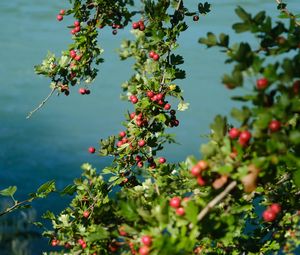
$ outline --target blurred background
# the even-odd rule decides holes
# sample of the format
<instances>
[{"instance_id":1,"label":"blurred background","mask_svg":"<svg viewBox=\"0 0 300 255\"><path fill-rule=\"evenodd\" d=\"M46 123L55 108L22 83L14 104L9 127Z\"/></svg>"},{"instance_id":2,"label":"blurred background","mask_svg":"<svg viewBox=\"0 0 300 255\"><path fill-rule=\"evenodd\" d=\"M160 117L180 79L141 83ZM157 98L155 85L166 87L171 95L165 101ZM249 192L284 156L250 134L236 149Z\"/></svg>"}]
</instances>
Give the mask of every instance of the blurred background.
<instances>
[{"instance_id":1,"label":"blurred background","mask_svg":"<svg viewBox=\"0 0 300 255\"><path fill-rule=\"evenodd\" d=\"M34 75L33 66L40 63L49 50L59 55L72 40L67 25L73 23L72 17L66 17L61 23L55 20L60 9L69 8L69 1L53 0L49 1L31 0L0 0L0 24L2 24L0 37L0 190L10 185L18 186L16 197L20 200L26 198L29 193L34 191L44 182L55 179L59 188L66 186L81 174L80 165L85 162L90 162L99 170L110 163L110 159L89 154L87 150L90 145L98 148L98 141L123 129L120 122L124 120L124 113L132 108L130 104L119 100L120 88L121 83L127 80L133 72L128 62L121 62L116 51L122 40L131 36L129 27L119 31L118 35L113 36L110 29L104 29L98 41L105 50L105 63L101 65L99 75L92 87L92 93L88 96L80 96L74 88L69 97L55 96L38 112L30 120L25 119L28 112L37 106L49 92L49 80ZM224 65L225 55L216 49L207 49L197 42L199 37L205 36L208 31L219 33L223 32L232 35L232 40L255 40L247 35L234 35L231 26L237 19L234 10L237 3L253 13L264 9L273 17L277 17L276 2L271 0L267 1L254 0L250 1L223 1L211 0L212 12L206 16L201 16L198 22L189 21L189 28L180 39L181 48L177 51L185 57L184 69L187 73L187 79L176 82L184 88L185 100L190 103L190 108L185 112L179 114L180 126L169 131L175 133L180 144L168 146L162 154L170 161L184 160L187 156L192 154L199 157L199 145L206 141L202 136L209 133L209 125L216 114L228 115L235 103L230 101L230 96L242 92L227 90L220 82L220 77L226 72L230 70L230 66ZM48 249L47 241L40 238L39 231L28 222L39 220L42 213L49 208L56 212L62 210L69 198L52 196L46 199L35 202L32 210L16 213L0 218L0 250L2 255L40 254ZM298 0L288 1L289 8L299 13ZM186 1L188 6L196 10L199 1ZM0 208L5 206L6 200L1 199Z\"/></svg>"}]
</instances>

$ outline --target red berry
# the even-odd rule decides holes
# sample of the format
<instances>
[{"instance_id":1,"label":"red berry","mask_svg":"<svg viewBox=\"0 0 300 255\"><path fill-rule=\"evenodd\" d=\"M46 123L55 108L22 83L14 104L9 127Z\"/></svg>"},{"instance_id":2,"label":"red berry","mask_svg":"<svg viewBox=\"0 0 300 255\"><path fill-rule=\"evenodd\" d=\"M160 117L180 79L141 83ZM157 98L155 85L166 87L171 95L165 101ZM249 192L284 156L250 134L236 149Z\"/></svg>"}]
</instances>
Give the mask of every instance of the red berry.
<instances>
[{"instance_id":1,"label":"red berry","mask_svg":"<svg viewBox=\"0 0 300 255\"><path fill-rule=\"evenodd\" d=\"M142 161L139 161L137 164L138 167L141 168L142 168L144 164L143 163Z\"/></svg>"},{"instance_id":2,"label":"red berry","mask_svg":"<svg viewBox=\"0 0 300 255\"><path fill-rule=\"evenodd\" d=\"M51 242L52 247L53 246L57 246L59 242L57 241L59 240L53 239Z\"/></svg>"},{"instance_id":3,"label":"red berry","mask_svg":"<svg viewBox=\"0 0 300 255\"><path fill-rule=\"evenodd\" d=\"M139 23L138 22L134 22L132 25L133 30L134 29L138 29L139 27Z\"/></svg>"},{"instance_id":4,"label":"red berry","mask_svg":"<svg viewBox=\"0 0 300 255\"><path fill-rule=\"evenodd\" d=\"M125 227L124 226L120 226L119 229L119 234L122 236L127 236L127 232L125 231Z\"/></svg>"},{"instance_id":5,"label":"red berry","mask_svg":"<svg viewBox=\"0 0 300 255\"><path fill-rule=\"evenodd\" d=\"M277 203L274 203L268 208L276 214L280 213L281 211L281 205Z\"/></svg>"},{"instance_id":6,"label":"red berry","mask_svg":"<svg viewBox=\"0 0 300 255\"><path fill-rule=\"evenodd\" d=\"M74 31L77 32L75 33L80 32L81 28L80 26L76 26L74 29Z\"/></svg>"},{"instance_id":7,"label":"red berry","mask_svg":"<svg viewBox=\"0 0 300 255\"><path fill-rule=\"evenodd\" d=\"M79 93L83 95L86 94L86 89L82 88L80 88L79 91Z\"/></svg>"},{"instance_id":8,"label":"red berry","mask_svg":"<svg viewBox=\"0 0 300 255\"><path fill-rule=\"evenodd\" d=\"M270 222L275 220L276 218L276 213L273 211L269 209L268 209L264 211L262 217L263 215L263 219L267 222Z\"/></svg>"},{"instance_id":9,"label":"red berry","mask_svg":"<svg viewBox=\"0 0 300 255\"><path fill-rule=\"evenodd\" d=\"M193 17L193 21L198 21L199 20L199 16L198 15L194 15Z\"/></svg>"},{"instance_id":10,"label":"red berry","mask_svg":"<svg viewBox=\"0 0 300 255\"><path fill-rule=\"evenodd\" d=\"M142 147L146 144L145 140L140 140L139 142L138 140L138 144L141 148Z\"/></svg>"},{"instance_id":11,"label":"red berry","mask_svg":"<svg viewBox=\"0 0 300 255\"><path fill-rule=\"evenodd\" d=\"M58 21L62 21L63 20L63 16L61 15L57 15L57 19Z\"/></svg>"},{"instance_id":12,"label":"red berry","mask_svg":"<svg viewBox=\"0 0 300 255\"><path fill-rule=\"evenodd\" d=\"M145 21L141 20L138 22L139 26L144 26L144 22Z\"/></svg>"},{"instance_id":13,"label":"red berry","mask_svg":"<svg viewBox=\"0 0 300 255\"><path fill-rule=\"evenodd\" d=\"M298 80L294 82L293 85L293 90L294 94L297 94L295 95L299 94L300 88L300 80Z\"/></svg>"},{"instance_id":14,"label":"red berry","mask_svg":"<svg viewBox=\"0 0 300 255\"><path fill-rule=\"evenodd\" d=\"M236 139L240 136L240 132L239 129L235 128L231 128L229 131L229 137L232 139Z\"/></svg>"},{"instance_id":15,"label":"red berry","mask_svg":"<svg viewBox=\"0 0 300 255\"><path fill-rule=\"evenodd\" d=\"M244 131L243 131L240 133L239 140L240 145L245 146L243 145L247 145L247 144L251 138L252 136L250 132L246 130Z\"/></svg>"},{"instance_id":16,"label":"red berry","mask_svg":"<svg viewBox=\"0 0 300 255\"><path fill-rule=\"evenodd\" d=\"M71 58L75 58L76 56L76 51L74 50L70 50L70 56Z\"/></svg>"},{"instance_id":17,"label":"red berry","mask_svg":"<svg viewBox=\"0 0 300 255\"><path fill-rule=\"evenodd\" d=\"M277 120L272 120L269 124L269 130L272 132L276 132L280 130L281 126L281 122Z\"/></svg>"},{"instance_id":18,"label":"red berry","mask_svg":"<svg viewBox=\"0 0 300 255\"><path fill-rule=\"evenodd\" d=\"M259 78L261 79L258 79L256 83L256 87L258 90L262 90L266 88L267 87L269 82L268 83L268 79L264 78Z\"/></svg>"},{"instance_id":19,"label":"red berry","mask_svg":"<svg viewBox=\"0 0 300 255\"><path fill-rule=\"evenodd\" d=\"M203 176L198 176L197 178L197 182L199 186L204 186L205 184L205 182L203 178L201 177Z\"/></svg>"},{"instance_id":20,"label":"red berry","mask_svg":"<svg viewBox=\"0 0 300 255\"><path fill-rule=\"evenodd\" d=\"M79 21L75 21L74 24L75 27L80 26L80 22Z\"/></svg>"},{"instance_id":21,"label":"red berry","mask_svg":"<svg viewBox=\"0 0 300 255\"><path fill-rule=\"evenodd\" d=\"M176 209L176 213L178 216L182 216L185 215L185 211L183 207L180 207Z\"/></svg>"},{"instance_id":22,"label":"red berry","mask_svg":"<svg viewBox=\"0 0 300 255\"><path fill-rule=\"evenodd\" d=\"M152 98L154 96L154 92L152 91L148 91L147 93L147 97Z\"/></svg>"},{"instance_id":23,"label":"red berry","mask_svg":"<svg viewBox=\"0 0 300 255\"><path fill-rule=\"evenodd\" d=\"M149 248L147 246L143 246L139 248L139 254L142 255L148 255L149 253Z\"/></svg>"},{"instance_id":24,"label":"red berry","mask_svg":"<svg viewBox=\"0 0 300 255\"><path fill-rule=\"evenodd\" d=\"M90 214L89 211L84 211L83 213L83 217L86 218L88 218Z\"/></svg>"},{"instance_id":25,"label":"red berry","mask_svg":"<svg viewBox=\"0 0 300 255\"><path fill-rule=\"evenodd\" d=\"M125 131L121 131L119 134L120 137L125 137L126 136L126 132Z\"/></svg>"},{"instance_id":26,"label":"red berry","mask_svg":"<svg viewBox=\"0 0 300 255\"><path fill-rule=\"evenodd\" d=\"M164 95L160 93L158 94L157 95L157 100L159 100L163 99Z\"/></svg>"},{"instance_id":27,"label":"red berry","mask_svg":"<svg viewBox=\"0 0 300 255\"><path fill-rule=\"evenodd\" d=\"M140 25L139 28L140 31L144 31L145 30L145 26L144 25Z\"/></svg>"},{"instance_id":28,"label":"red berry","mask_svg":"<svg viewBox=\"0 0 300 255\"><path fill-rule=\"evenodd\" d=\"M77 242L81 245L86 242L82 239L78 239L78 241Z\"/></svg>"},{"instance_id":29,"label":"red berry","mask_svg":"<svg viewBox=\"0 0 300 255\"><path fill-rule=\"evenodd\" d=\"M135 158L136 161L138 162L142 160L142 157L139 155L138 154Z\"/></svg>"},{"instance_id":30,"label":"red berry","mask_svg":"<svg viewBox=\"0 0 300 255\"><path fill-rule=\"evenodd\" d=\"M122 141L118 141L117 143L117 147L121 147L123 144L123 142Z\"/></svg>"},{"instance_id":31,"label":"red berry","mask_svg":"<svg viewBox=\"0 0 300 255\"><path fill-rule=\"evenodd\" d=\"M156 54L155 53L154 51L150 51L149 53L149 57L152 58L154 58L152 57Z\"/></svg>"},{"instance_id":32,"label":"red berry","mask_svg":"<svg viewBox=\"0 0 300 255\"><path fill-rule=\"evenodd\" d=\"M136 104L138 102L138 98L134 95L131 95L130 97L130 101L134 104Z\"/></svg>"},{"instance_id":33,"label":"red berry","mask_svg":"<svg viewBox=\"0 0 300 255\"><path fill-rule=\"evenodd\" d=\"M197 177L201 174L201 170L199 166L197 165L195 165L190 171L191 175L195 176L193 177Z\"/></svg>"},{"instance_id":34,"label":"red berry","mask_svg":"<svg viewBox=\"0 0 300 255\"><path fill-rule=\"evenodd\" d=\"M208 168L208 164L207 161L204 160L200 160L197 164L200 168L202 170L206 170Z\"/></svg>"},{"instance_id":35,"label":"red berry","mask_svg":"<svg viewBox=\"0 0 300 255\"><path fill-rule=\"evenodd\" d=\"M158 61L160 59L160 55L156 53L153 55L153 60L156 61Z\"/></svg>"},{"instance_id":36,"label":"red berry","mask_svg":"<svg viewBox=\"0 0 300 255\"><path fill-rule=\"evenodd\" d=\"M165 103L164 110L169 110L171 107L171 105L167 103L166 105Z\"/></svg>"},{"instance_id":37,"label":"red berry","mask_svg":"<svg viewBox=\"0 0 300 255\"><path fill-rule=\"evenodd\" d=\"M93 147L89 147L88 151L92 154L95 153L96 149Z\"/></svg>"},{"instance_id":38,"label":"red berry","mask_svg":"<svg viewBox=\"0 0 300 255\"><path fill-rule=\"evenodd\" d=\"M81 60L81 56L80 55L76 55L74 59L77 61L80 61Z\"/></svg>"},{"instance_id":39,"label":"red berry","mask_svg":"<svg viewBox=\"0 0 300 255\"><path fill-rule=\"evenodd\" d=\"M181 198L179 197L175 197L171 198L171 199L169 203L170 206L174 208L179 208L181 204Z\"/></svg>"},{"instance_id":40,"label":"red berry","mask_svg":"<svg viewBox=\"0 0 300 255\"><path fill-rule=\"evenodd\" d=\"M61 9L59 13L61 15L65 15L65 10L63 9Z\"/></svg>"},{"instance_id":41,"label":"red berry","mask_svg":"<svg viewBox=\"0 0 300 255\"><path fill-rule=\"evenodd\" d=\"M141 237L141 242L146 246L150 247L152 244L152 237L147 235Z\"/></svg>"},{"instance_id":42,"label":"red berry","mask_svg":"<svg viewBox=\"0 0 300 255\"><path fill-rule=\"evenodd\" d=\"M136 114L137 113L133 112L131 113L130 113L129 117L131 118L129 119L134 119L134 118Z\"/></svg>"},{"instance_id":43,"label":"red berry","mask_svg":"<svg viewBox=\"0 0 300 255\"><path fill-rule=\"evenodd\" d=\"M71 31L71 35L72 33L73 35L77 33L76 32L75 29L72 29Z\"/></svg>"},{"instance_id":44,"label":"red berry","mask_svg":"<svg viewBox=\"0 0 300 255\"><path fill-rule=\"evenodd\" d=\"M87 245L85 242L81 244L82 249L84 249L88 246Z\"/></svg>"},{"instance_id":45,"label":"red berry","mask_svg":"<svg viewBox=\"0 0 300 255\"><path fill-rule=\"evenodd\" d=\"M159 163L164 164L166 161L167 160L163 157L160 157L159 159Z\"/></svg>"}]
</instances>

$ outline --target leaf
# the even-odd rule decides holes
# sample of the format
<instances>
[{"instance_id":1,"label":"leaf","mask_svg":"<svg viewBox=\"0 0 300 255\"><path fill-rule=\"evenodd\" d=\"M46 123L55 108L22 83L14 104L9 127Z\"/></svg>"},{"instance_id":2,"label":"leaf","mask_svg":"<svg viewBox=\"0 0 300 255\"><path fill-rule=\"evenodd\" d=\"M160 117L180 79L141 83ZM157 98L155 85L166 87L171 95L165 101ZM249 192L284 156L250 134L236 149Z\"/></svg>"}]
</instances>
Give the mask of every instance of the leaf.
<instances>
[{"instance_id":1,"label":"leaf","mask_svg":"<svg viewBox=\"0 0 300 255\"><path fill-rule=\"evenodd\" d=\"M198 208L192 201L188 201L187 204L187 206L185 208L185 213L186 213L185 215L188 220L192 223L196 225L197 223Z\"/></svg>"},{"instance_id":2,"label":"leaf","mask_svg":"<svg viewBox=\"0 0 300 255\"><path fill-rule=\"evenodd\" d=\"M49 181L41 185L38 189L36 193L35 195L34 193L35 197L45 198L43 197L45 197L50 193L54 191L55 191L55 181L53 180L51 181Z\"/></svg>"},{"instance_id":3,"label":"leaf","mask_svg":"<svg viewBox=\"0 0 300 255\"><path fill-rule=\"evenodd\" d=\"M210 12L211 11L210 9L211 5L207 2L203 3L205 4L199 3L198 5L198 9L201 14L206 14Z\"/></svg>"},{"instance_id":4,"label":"leaf","mask_svg":"<svg viewBox=\"0 0 300 255\"><path fill-rule=\"evenodd\" d=\"M186 111L189 107L190 104L188 103L186 103L182 101L178 104L177 110L180 111Z\"/></svg>"},{"instance_id":5,"label":"leaf","mask_svg":"<svg viewBox=\"0 0 300 255\"><path fill-rule=\"evenodd\" d=\"M226 122L226 117L222 117L221 115L217 115L214 120L214 121L210 126L212 130L212 136L214 140L218 141L222 140L224 136L226 133L226 126L227 120Z\"/></svg>"},{"instance_id":6,"label":"leaf","mask_svg":"<svg viewBox=\"0 0 300 255\"><path fill-rule=\"evenodd\" d=\"M87 241L91 243L97 241L108 238L109 236L109 232L102 227L98 225L95 232L89 233L89 234L86 238Z\"/></svg>"},{"instance_id":7,"label":"leaf","mask_svg":"<svg viewBox=\"0 0 300 255\"><path fill-rule=\"evenodd\" d=\"M201 43L207 45L207 47L211 47L217 45L217 38L213 33L209 32L207 34L207 38L201 38L199 39L199 43Z\"/></svg>"},{"instance_id":8,"label":"leaf","mask_svg":"<svg viewBox=\"0 0 300 255\"><path fill-rule=\"evenodd\" d=\"M232 28L234 29L236 33L241 33L249 30L250 29L250 25L245 23L237 23L233 24Z\"/></svg>"},{"instance_id":9,"label":"leaf","mask_svg":"<svg viewBox=\"0 0 300 255\"><path fill-rule=\"evenodd\" d=\"M236 13L240 18L241 19L246 22L246 21L250 21L251 19L251 15L245 11L242 7L238 6L235 10Z\"/></svg>"},{"instance_id":10,"label":"leaf","mask_svg":"<svg viewBox=\"0 0 300 255\"><path fill-rule=\"evenodd\" d=\"M77 187L78 186L74 185L71 184L67 186L59 193L62 195L73 195L74 193L75 192L76 192Z\"/></svg>"},{"instance_id":11,"label":"leaf","mask_svg":"<svg viewBox=\"0 0 300 255\"><path fill-rule=\"evenodd\" d=\"M293 179L297 187L300 188L300 169L299 168L294 172L293 173Z\"/></svg>"},{"instance_id":12,"label":"leaf","mask_svg":"<svg viewBox=\"0 0 300 255\"><path fill-rule=\"evenodd\" d=\"M12 197L15 193L17 191L17 187L15 186L9 186L9 187L0 191L0 195L4 196L8 196Z\"/></svg>"},{"instance_id":13,"label":"leaf","mask_svg":"<svg viewBox=\"0 0 300 255\"><path fill-rule=\"evenodd\" d=\"M176 55L172 54L170 57L171 64L174 65L179 65L184 63L184 60L182 56L178 55Z\"/></svg>"}]
</instances>

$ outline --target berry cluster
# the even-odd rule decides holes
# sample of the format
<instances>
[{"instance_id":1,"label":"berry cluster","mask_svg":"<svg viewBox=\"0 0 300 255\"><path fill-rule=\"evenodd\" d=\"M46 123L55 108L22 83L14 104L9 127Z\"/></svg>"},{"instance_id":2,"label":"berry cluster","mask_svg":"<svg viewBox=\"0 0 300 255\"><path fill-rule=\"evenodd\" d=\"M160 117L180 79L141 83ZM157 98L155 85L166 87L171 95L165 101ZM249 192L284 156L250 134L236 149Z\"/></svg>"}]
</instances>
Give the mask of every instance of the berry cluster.
<instances>
[{"instance_id":1,"label":"berry cluster","mask_svg":"<svg viewBox=\"0 0 300 255\"><path fill-rule=\"evenodd\" d=\"M144 31L145 29L145 25L143 20L139 20L138 22L134 22L132 25L132 28L136 30L137 29L141 30L139 31Z\"/></svg>"},{"instance_id":2,"label":"berry cluster","mask_svg":"<svg viewBox=\"0 0 300 255\"><path fill-rule=\"evenodd\" d=\"M63 10L60 10L59 14L57 15L57 19L58 21L62 21L65 14L65 10L61 9Z\"/></svg>"},{"instance_id":3,"label":"berry cluster","mask_svg":"<svg viewBox=\"0 0 300 255\"><path fill-rule=\"evenodd\" d=\"M197 181L198 185L203 186L206 184L205 180L203 178L202 173L203 171L208 169L208 163L204 160L200 160L198 163L191 168L190 172L193 177L197 178Z\"/></svg>"},{"instance_id":4,"label":"berry cluster","mask_svg":"<svg viewBox=\"0 0 300 255\"><path fill-rule=\"evenodd\" d=\"M281 205L277 203L274 203L272 204L264 211L262 215L264 220L267 222L271 222L275 220L277 216L281 211Z\"/></svg>"}]
</instances>

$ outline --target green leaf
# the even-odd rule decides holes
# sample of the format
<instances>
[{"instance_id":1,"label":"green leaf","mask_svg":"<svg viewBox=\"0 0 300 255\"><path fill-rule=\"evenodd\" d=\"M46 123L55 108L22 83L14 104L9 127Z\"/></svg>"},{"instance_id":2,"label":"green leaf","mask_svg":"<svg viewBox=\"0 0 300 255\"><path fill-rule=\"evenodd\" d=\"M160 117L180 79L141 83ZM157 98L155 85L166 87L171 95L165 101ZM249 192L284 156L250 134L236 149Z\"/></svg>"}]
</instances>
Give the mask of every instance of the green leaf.
<instances>
[{"instance_id":1,"label":"green leaf","mask_svg":"<svg viewBox=\"0 0 300 255\"><path fill-rule=\"evenodd\" d=\"M298 188L300 188L300 169L298 168L297 170L293 172L293 179Z\"/></svg>"},{"instance_id":2,"label":"green leaf","mask_svg":"<svg viewBox=\"0 0 300 255\"><path fill-rule=\"evenodd\" d=\"M74 193L75 192L76 192L77 187L78 186L74 185L71 184L67 186L59 193L62 195L73 195Z\"/></svg>"},{"instance_id":3,"label":"green leaf","mask_svg":"<svg viewBox=\"0 0 300 255\"><path fill-rule=\"evenodd\" d=\"M241 6L238 6L235 10L236 14L240 17L241 20L246 21L250 21L251 19L251 15L244 10Z\"/></svg>"},{"instance_id":4,"label":"green leaf","mask_svg":"<svg viewBox=\"0 0 300 255\"><path fill-rule=\"evenodd\" d=\"M8 196L12 197L15 193L17 191L17 187L15 186L9 186L9 187L0 191L0 195L4 196Z\"/></svg>"},{"instance_id":5,"label":"green leaf","mask_svg":"<svg viewBox=\"0 0 300 255\"><path fill-rule=\"evenodd\" d=\"M186 213L185 215L188 220L195 225L197 224L197 219L198 211L199 211L197 206L192 201L188 201L187 204L187 206L185 208L185 213Z\"/></svg>"},{"instance_id":6,"label":"green leaf","mask_svg":"<svg viewBox=\"0 0 300 255\"><path fill-rule=\"evenodd\" d=\"M43 198L45 197L50 193L54 191L55 191L56 187L55 189L55 181L53 180L51 181L49 181L43 184L39 187L37 191L34 195L36 197Z\"/></svg>"},{"instance_id":7,"label":"green leaf","mask_svg":"<svg viewBox=\"0 0 300 255\"><path fill-rule=\"evenodd\" d=\"M227 128L227 124L226 117L223 117L219 115L217 115L214 120L214 121L210 126L212 130L212 136L214 140L218 141L222 140L225 134L226 134Z\"/></svg>"}]
</instances>

